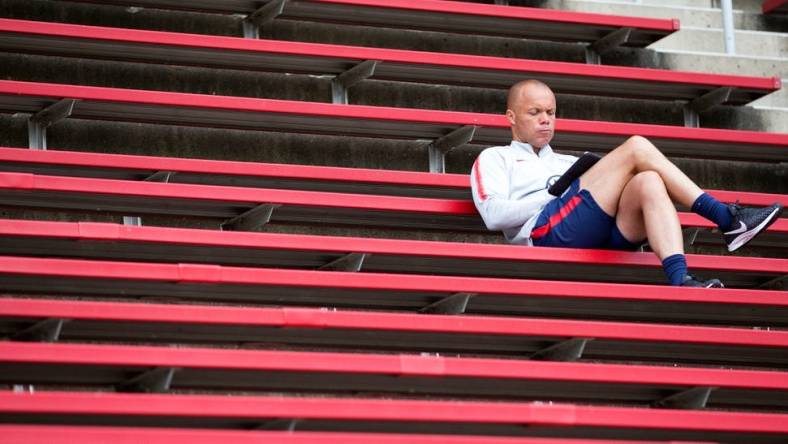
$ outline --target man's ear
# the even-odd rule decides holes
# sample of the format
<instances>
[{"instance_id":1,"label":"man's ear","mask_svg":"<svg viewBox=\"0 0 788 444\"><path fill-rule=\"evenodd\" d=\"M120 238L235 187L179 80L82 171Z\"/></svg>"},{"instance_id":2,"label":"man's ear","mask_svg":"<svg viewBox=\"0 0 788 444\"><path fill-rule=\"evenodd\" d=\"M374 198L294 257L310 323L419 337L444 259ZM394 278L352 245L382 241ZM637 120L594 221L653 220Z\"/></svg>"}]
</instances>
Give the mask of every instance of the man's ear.
<instances>
[{"instance_id":1,"label":"man's ear","mask_svg":"<svg viewBox=\"0 0 788 444\"><path fill-rule=\"evenodd\" d=\"M513 110L509 109L507 109L505 114L507 118L511 125L514 125L515 123L515 114Z\"/></svg>"}]
</instances>

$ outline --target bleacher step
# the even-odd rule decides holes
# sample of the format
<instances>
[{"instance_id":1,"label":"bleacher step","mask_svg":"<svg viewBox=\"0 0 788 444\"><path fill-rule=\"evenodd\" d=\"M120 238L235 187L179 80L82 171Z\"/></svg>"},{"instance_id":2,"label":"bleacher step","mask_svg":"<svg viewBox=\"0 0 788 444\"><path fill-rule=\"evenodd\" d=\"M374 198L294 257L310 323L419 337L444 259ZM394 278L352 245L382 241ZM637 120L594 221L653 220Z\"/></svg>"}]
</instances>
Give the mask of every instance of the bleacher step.
<instances>
[{"instance_id":1,"label":"bleacher step","mask_svg":"<svg viewBox=\"0 0 788 444\"><path fill-rule=\"evenodd\" d=\"M197 344L223 347L257 348L260 344L297 350L346 351L379 351L440 354L446 356L505 357L522 360L546 348L577 338L588 339L578 359L584 362L635 363L651 362L669 365L710 366L788 369L788 331L724 327L707 327L670 324L603 322L525 317L482 316L460 314L396 313L289 307L268 308L141 302L102 302L53 299L1 298L0 303L0 333L19 340L20 331L29 331L43 320L63 320L56 339L63 342L172 344Z\"/></svg>"},{"instance_id":2,"label":"bleacher step","mask_svg":"<svg viewBox=\"0 0 788 444\"><path fill-rule=\"evenodd\" d=\"M669 51L673 50L698 52L702 53L709 52L724 54L725 50L723 28L707 28L683 26L680 31L670 35L649 46L649 48L659 51ZM742 30L737 30L734 35L735 43L735 54L744 57L788 58L788 34L784 33Z\"/></svg>"},{"instance_id":3,"label":"bleacher step","mask_svg":"<svg viewBox=\"0 0 788 444\"><path fill-rule=\"evenodd\" d=\"M749 413L714 411L690 412L685 410L600 407L541 402L524 403L391 400L268 396L264 397L195 394L183 395L96 393L77 393L37 391L33 393L0 393L0 411L5 415L32 422L45 423L69 418L87 425L122 425L245 429L256 428L274 418L299 419L299 430L313 430L441 433L446 434L564 437L679 440L732 442L758 444L783 443L788 427L787 415L771 413Z\"/></svg>"},{"instance_id":4,"label":"bleacher step","mask_svg":"<svg viewBox=\"0 0 788 444\"><path fill-rule=\"evenodd\" d=\"M657 18L672 18L679 19L681 26L718 28L722 28L722 14L720 8L697 6L696 2L686 6L676 4L680 2L659 2L655 0L647 2L628 2L581 0L547 0L544 2L540 2L540 6L548 8L581 12L622 15L627 16ZM780 31L780 27L784 25L788 19L776 18L765 19L760 11L749 7L742 9L740 4L735 3L733 12L734 28L739 29Z\"/></svg>"},{"instance_id":5,"label":"bleacher step","mask_svg":"<svg viewBox=\"0 0 788 444\"><path fill-rule=\"evenodd\" d=\"M230 391L240 390L257 394L275 391L376 397L405 396L411 398L529 400L549 399L564 402L580 402L598 406L608 405L651 406L671 394L697 387L714 387L713 392L703 404L710 409L729 409L739 412L767 410L784 413L788 410L788 373L765 370L686 368L669 365L652 365L570 362L540 358L528 359L506 359L442 356L423 354L325 352L251 349L69 343L43 343L3 341L0 346L0 382L7 384L39 384L59 389L80 386L108 389L118 386L118 391L180 392L189 390ZM136 388L125 384L149 368L176 369L166 383L167 388ZM704 409L686 407L695 413Z\"/></svg>"},{"instance_id":6,"label":"bleacher step","mask_svg":"<svg viewBox=\"0 0 788 444\"><path fill-rule=\"evenodd\" d=\"M524 438L445 435L439 438L423 434L315 432L302 431L240 430L217 430L173 428L62 426L48 425L0 425L0 431L6 444L48 444L59 441L64 436L82 444L105 444L110 442L114 444L203 444L220 442L238 444L312 444L318 442L322 444L433 444L440 442L449 442L457 444L629 444L624 441L607 439L593 440L586 439ZM641 444L657 444L663 441L637 441ZM670 441L674 444L681 444L676 441Z\"/></svg>"}]
</instances>

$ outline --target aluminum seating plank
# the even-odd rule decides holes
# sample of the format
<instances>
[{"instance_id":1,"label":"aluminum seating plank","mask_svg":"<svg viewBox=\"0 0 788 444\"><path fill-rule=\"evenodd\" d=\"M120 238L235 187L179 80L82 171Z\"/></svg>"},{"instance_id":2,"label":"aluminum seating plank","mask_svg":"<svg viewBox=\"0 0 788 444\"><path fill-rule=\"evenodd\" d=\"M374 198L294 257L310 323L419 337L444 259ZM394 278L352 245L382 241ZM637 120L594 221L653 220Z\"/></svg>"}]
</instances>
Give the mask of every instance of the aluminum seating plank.
<instances>
[{"instance_id":1,"label":"aluminum seating plank","mask_svg":"<svg viewBox=\"0 0 788 444\"><path fill-rule=\"evenodd\" d=\"M597 281L606 281L663 284L665 280L659 261L648 253L613 252L601 250L549 249L532 247L444 242L261 233L225 232L196 229L138 227L99 223L72 223L0 219L0 254L120 260L135 260L314 269L338 259L351 252L368 255L364 260L363 271ZM689 254L688 263L692 269L704 274L712 274L724 280L728 287L755 287L788 274L788 262L783 259L702 255Z\"/></svg>"},{"instance_id":2,"label":"aluminum seating plank","mask_svg":"<svg viewBox=\"0 0 788 444\"><path fill-rule=\"evenodd\" d=\"M299 430L412 432L455 434L601 438L610 439L671 439L735 442L745 440L754 444L780 443L787 432L785 415L761 413L699 412L611 407L579 406L563 404L487 402L454 402L383 400L192 395L138 395L134 394L37 392L33 394L17 393L0 393L0 410L8 422L53 422L67 418L75 424L96 425L156 425L246 429L272 418L300 418ZM522 427L531 424L539 427Z\"/></svg>"},{"instance_id":3,"label":"aluminum seating plank","mask_svg":"<svg viewBox=\"0 0 788 444\"><path fill-rule=\"evenodd\" d=\"M523 358L549 345L575 337L594 338L586 346L582 360L681 362L687 364L714 364L788 368L788 358L784 350L788 345L788 333L783 331L649 324L518 318L339 311L299 308L260 308L62 300L3 298L0 302L0 335L10 336L44 319L69 319L62 327L59 340L67 342L76 341L217 344L242 344L253 347L260 344L280 344L292 347L318 346L322 349L385 350L467 355L510 355Z\"/></svg>"},{"instance_id":4,"label":"aluminum seating plank","mask_svg":"<svg viewBox=\"0 0 788 444\"><path fill-rule=\"evenodd\" d=\"M473 143L483 145L506 144L510 142L509 124L503 115L320 103L109 88L2 80L0 84L0 111L13 113L38 111L63 98L80 99L71 119L116 120L135 122L290 132L331 135L379 137L393 139L436 139L461 126L470 125L478 126ZM559 149L605 151L613 148L635 133L650 138L668 155L726 159L746 159L764 162L785 161L788 157L788 134L609 122L597 122L563 119L557 122L555 144Z\"/></svg>"},{"instance_id":5,"label":"aluminum seating plank","mask_svg":"<svg viewBox=\"0 0 788 444\"><path fill-rule=\"evenodd\" d=\"M585 318L617 320L648 320L652 322L686 322L735 325L785 327L788 319L788 299L785 291L684 288L642 285L512 279L291 270L191 264L171 264L31 258L3 256L0 260L0 289L8 293L77 295L131 298L166 298L176 300L249 303L253 304L346 307L413 311L458 292L477 293L468 306L467 313Z\"/></svg>"},{"instance_id":6,"label":"aluminum seating plank","mask_svg":"<svg viewBox=\"0 0 788 444\"><path fill-rule=\"evenodd\" d=\"M430 0L290 0L279 18L286 19L364 25L378 25L387 27L480 34L565 41L580 41L593 42L615 30L625 27L633 28L628 46L644 47L679 29L679 20L670 20L550 10L536 8L486 5L453 1ZM86 2L127 6L133 5L161 9L185 10L214 13L249 14L259 7L261 3L247 0L195 1L186 3L175 0L81 0Z\"/></svg>"},{"instance_id":7,"label":"aluminum seating plank","mask_svg":"<svg viewBox=\"0 0 788 444\"><path fill-rule=\"evenodd\" d=\"M582 94L634 98L669 100L692 100L721 87L734 88L725 104L741 106L780 88L780 79L672 71L665 70L492 57L267 40L255 40L187 34L4 19L0 19L0 47L9 51L89 58L136 61L163 64L180 64L207 67L323 75L338 74L365 60L378 61L373 79L505 89L525 77L537 78L550 84L556 92L564 94Z\"/></svg>"},{"instance_id":8,"label":"aluminum seating plank","mask_svg":"<svg viewBox=\"0 0 788 444\"><path fill-rule=\"evenodd\" d=\"M143 180L159 171L167 171L175 173L168 179L169 183L178 183L306 190L348 193L393 195L458 199L468 199L470 192L469 176L465 174L437 174L421 172L357 168L213 160L51 150L31 150L24 148L0 147L0 171L49 175L126 180ZM739 201L742 205L766 206L778 201L788 207L788 195L707 189L705 190L725 203Z\"/></svg>"},{"instance_id":9,"label":"aluminum seating plank","mask_svg":"<svg viewBox=\"0 0 788 444\"><path fill-rule=\"evenodd\" d=\"M0 383L43 385L50 387L81 386L104 388L120 385L134 375L155 368L177 368L169 387L176 391L191 390L316 392L328 394L401 395L412 397L433 396L457 398L487 398L517 400L559 400L565 402L607 403L646 406L676 392L699 386L715 387L707 404L708 408L784 411L788 408L788 372L692 368L678 368L670 366L605 364L461 357L442 357L407 354L342 353L220 349L189 347L163 347L115 345L26 343L3 341L0 345Z\"/></svg>"},{"instance_id":10,"label":"aluminum seating plank","mask_svg":"<svg viewBox=\"0 0 788 444\"><path fill-rule=\"evenodd\" d=\"M242 214L262 204L282 205L273 212L272 221L350 225L357 225L422 229L434 229L479 232L487 232L471 200L434 199L375 195L361 195L321 192L145 182L35 175L23 173L0 173L0 204L28 208L73 209L144 214L176 215L218 219L222 221ZM763 243L780 247L782 239L788 229L788 219L780 218L754 241L753 245ZM713 223L693 213L679 213L679 219L684 227L714 228ZM715 236L716 243L722 242L719 236Z\"/></svg>"},{"instance_id":11,"label":"aluminum seating plank","mask_svg":"<svg viewBox=\"0 0 788 444\"><path fill-rule=\"evenodd\" d=\"M311 444L317 442L325 444L366 444L374 442L380 444L438 444L450 442L456 444L657 444L657 441L638 441L544 438L522 438L479 436L460 436L454 435L442 436L409 434L355 433L284 431L243 431L126 427L108 427L37 425L0 425L0 431L6 444L49 444L59 440L66 436L83 444L103 444L110 442L117 444L138 444L142 442L149 444L214 444L218 442L230 442L240 444L258 444L262 442L273 444ZM675 441L671 444L682 444Z\"/></svg>"}]
</instances>

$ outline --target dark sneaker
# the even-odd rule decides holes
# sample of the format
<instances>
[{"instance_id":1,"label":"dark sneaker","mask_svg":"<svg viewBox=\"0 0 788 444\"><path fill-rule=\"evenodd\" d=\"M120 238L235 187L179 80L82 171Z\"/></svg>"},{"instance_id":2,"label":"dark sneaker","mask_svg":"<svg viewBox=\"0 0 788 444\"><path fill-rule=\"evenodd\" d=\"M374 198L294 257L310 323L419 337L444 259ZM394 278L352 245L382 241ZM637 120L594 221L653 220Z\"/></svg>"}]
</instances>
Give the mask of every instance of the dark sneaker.
<instances>
[{"instance_id":1,"label":"dark sneaker","mask_svg":"<svg viewBox=\"0 0 788 444\"><path fill-rule=\"evenodd\" d=\"M782 206L777 204L764 208L742 207L737 204L731 204L728 207L733 217L733 229L723 233L724 240L727 245L730 252L734 251L746 244L762 231L778 219L782 210Z\"/></svg>"},{"instance_id":2,"label":"dark sneaker","mask_svg":"<svg viewBox=\"0 0 788 444\"><path fill-rule=\"evenodd\" d=\"M714 288L724 288L724 286L719 279L712 279L704 281L700 281L689 275L686 275L684 281L681 286L686 287Z\"/></svg>"}]
</instances>

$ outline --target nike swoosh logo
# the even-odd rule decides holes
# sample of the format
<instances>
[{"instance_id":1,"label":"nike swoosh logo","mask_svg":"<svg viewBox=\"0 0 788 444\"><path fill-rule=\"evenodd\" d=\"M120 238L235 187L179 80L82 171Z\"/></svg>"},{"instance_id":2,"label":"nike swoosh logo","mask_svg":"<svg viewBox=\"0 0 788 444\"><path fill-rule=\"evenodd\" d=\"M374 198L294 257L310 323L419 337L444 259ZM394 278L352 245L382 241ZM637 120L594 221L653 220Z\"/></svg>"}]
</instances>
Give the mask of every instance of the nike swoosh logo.
<instances>
[{"instance_id":1,"label":"nike swoosh logo","mask_svg":"<svg viewBox=\"0 0 788 444\"><path fill-rule=\"evenodd\" d=\"M724 234L728 235L733 234L737 234L745 232L747 229L746 225L742 222L744 221L740 221L740 226L738 229L734 230L724 233Z\"/></svg>"}]
</instances>

